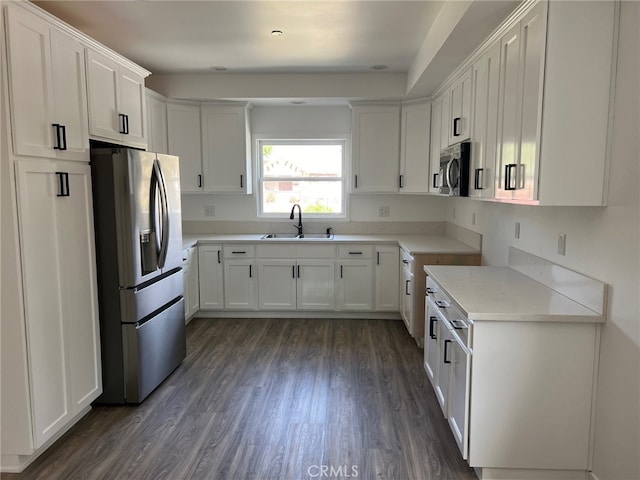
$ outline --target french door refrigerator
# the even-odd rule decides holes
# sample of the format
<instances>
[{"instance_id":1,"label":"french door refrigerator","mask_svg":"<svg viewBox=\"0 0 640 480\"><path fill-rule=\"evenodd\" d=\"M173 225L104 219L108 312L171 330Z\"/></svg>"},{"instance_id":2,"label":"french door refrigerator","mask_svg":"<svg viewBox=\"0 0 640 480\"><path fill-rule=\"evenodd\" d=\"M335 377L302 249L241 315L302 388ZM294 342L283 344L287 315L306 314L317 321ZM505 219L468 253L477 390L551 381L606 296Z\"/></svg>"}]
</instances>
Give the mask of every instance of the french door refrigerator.
<instances>
[{"instance_id":1,"label":"french door refrigerator","mask_svg":"<svg viewBox=\"0 0 640 480\"><path fill-rule=\"evenodd\" d=\"M95 403L139 403L153 391L186 357L185 323L183 294L181 212L179 169L178 157L141 151L122 147L91 146L91 165L93 186L101 344L102 349L103 393Z\"/></svg>"}]
</instances>

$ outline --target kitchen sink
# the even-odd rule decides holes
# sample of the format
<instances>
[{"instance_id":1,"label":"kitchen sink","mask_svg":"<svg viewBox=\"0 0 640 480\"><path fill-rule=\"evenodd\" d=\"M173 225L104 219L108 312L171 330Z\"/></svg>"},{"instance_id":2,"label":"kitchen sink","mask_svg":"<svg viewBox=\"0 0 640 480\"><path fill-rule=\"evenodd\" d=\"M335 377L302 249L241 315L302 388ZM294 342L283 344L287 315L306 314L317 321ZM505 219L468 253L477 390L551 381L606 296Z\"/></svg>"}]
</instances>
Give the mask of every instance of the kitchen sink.
<instances>
[{"instance_id":1,"label":"kitchen sink","mask_svg":"<svg viewBox=\"0 0 640 480\"><path fill-rule=\"evenodd\" d=\"M321 233L313 234L315 233L298 235L294 233L270 233L264 235L259 238L262 240L267 240L284 239L288 240L321 239L331 240L334 238L334 234Z\"/></svg>"}]
</instances>

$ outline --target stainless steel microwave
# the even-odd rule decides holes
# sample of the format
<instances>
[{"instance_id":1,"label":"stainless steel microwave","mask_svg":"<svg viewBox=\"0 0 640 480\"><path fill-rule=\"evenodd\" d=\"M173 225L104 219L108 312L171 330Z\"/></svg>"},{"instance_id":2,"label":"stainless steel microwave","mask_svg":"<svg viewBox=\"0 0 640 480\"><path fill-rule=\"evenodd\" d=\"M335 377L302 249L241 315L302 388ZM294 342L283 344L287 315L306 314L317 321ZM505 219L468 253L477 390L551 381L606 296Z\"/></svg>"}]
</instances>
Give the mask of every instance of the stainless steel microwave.
<instances>
[{"instance_id":1,"label":"stainless steel microwave","mask_svg":"<svg viewBox=\"0 0 640 480\"><path fill-rule=\"evenodd\" d=\"M469 192L469 175L471 152L471 142L462 142L451 146L442 150L440 156L440 167L438 177L438 181L439 193L451 196L468 196Z\"/></svg>"}]
</instances>

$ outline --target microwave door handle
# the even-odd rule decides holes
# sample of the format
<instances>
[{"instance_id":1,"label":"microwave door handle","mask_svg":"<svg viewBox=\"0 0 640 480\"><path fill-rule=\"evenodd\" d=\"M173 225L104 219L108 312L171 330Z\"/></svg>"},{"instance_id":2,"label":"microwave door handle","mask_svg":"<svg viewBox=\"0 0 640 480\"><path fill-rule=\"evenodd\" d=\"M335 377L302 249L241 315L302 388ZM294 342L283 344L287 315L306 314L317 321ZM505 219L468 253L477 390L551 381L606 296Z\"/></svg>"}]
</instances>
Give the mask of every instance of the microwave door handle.
<instances>
[{"instance_id":1,"label":"microwave door handle","mask_svg":"<svg viewBox=\"0 0 640 480\"><path fill-rule=\"evenodd\" d=\"M168 203L166 185L159 161L156 159L154 162L153 173L156 179L160 196L161 216L162 225L161 226L161 230L160 249L158 253L158 264L159 268L163 268L167 259L169 236L169 220Z\"/></svg>"},{"instance_id":2,"label":"microwave door handle","mask_svg":"<svg viewBox=\"0 0 640 480\"><path fill-rule=\"evenodd\" d=\"M446 182L449 189L449 194L450 196L454 195L453 186L453 182L451 177L451 173L452 165L454 160L452 159L447 163L446 172Z\"/></svg>"}]
</instances>

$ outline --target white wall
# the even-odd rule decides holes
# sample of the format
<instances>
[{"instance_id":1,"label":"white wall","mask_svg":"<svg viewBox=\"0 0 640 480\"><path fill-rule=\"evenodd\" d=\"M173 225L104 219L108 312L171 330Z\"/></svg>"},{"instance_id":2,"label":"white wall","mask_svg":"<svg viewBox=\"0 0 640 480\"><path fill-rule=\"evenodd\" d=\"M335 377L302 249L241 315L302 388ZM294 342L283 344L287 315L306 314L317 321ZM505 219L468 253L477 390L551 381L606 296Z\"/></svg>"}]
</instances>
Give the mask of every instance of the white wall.
<instances>
[{"instance_id":1,"label":"white wall","mask_svg":"<svg viewBox=\"0 0 640 480\"><path fill-rule=\"evenodd\" d=\"M518 206L479 202L467 199L456 199L447 203L447 220L483 234L483 262L493 265L506 265L508 247L512 245L609 284L608 319L602 330L600 364L597 396L593 474L598 480L631 480L640 478L640 247L639 239L640 207L639 184L640 180L639 117L640 107L639 60L640 2L622 2L620 45L608 204L607 208L562 208ZM557 235L567 233L566 256L557 255ZM514 239L515 221L521 224L521 239ZM476 213L476 226L471 223L472 213Z\"/></svg>"},{"instance_id":2,"label":"white wall","mask_svg":"<svg viewBox=\"0 0 640 480\"><path fill-rule=\"evenodd\" d=\"M312 138L349 137L351 132L351 109L347 106L300 106L256 106L251 111L251 128L253 137L264 137L285 135L289 138ZM408 195L358 195L349 195L349 222L427 222L444 220L445 199L430 196ZM255 195L229 195L195 194L182 196L183 221L234 221L249 222L258 221ZM389 206L390 213L389 217L378 217L378 207ZM205 206L215 206L215 217L204 217ZM350 145L347 143L347 172L351 171L350 166ZM330 224L339 224L345 221L329 221ZM317 223L326 224L327 220L318 220Z\"/></svg>"}]
</instances>

